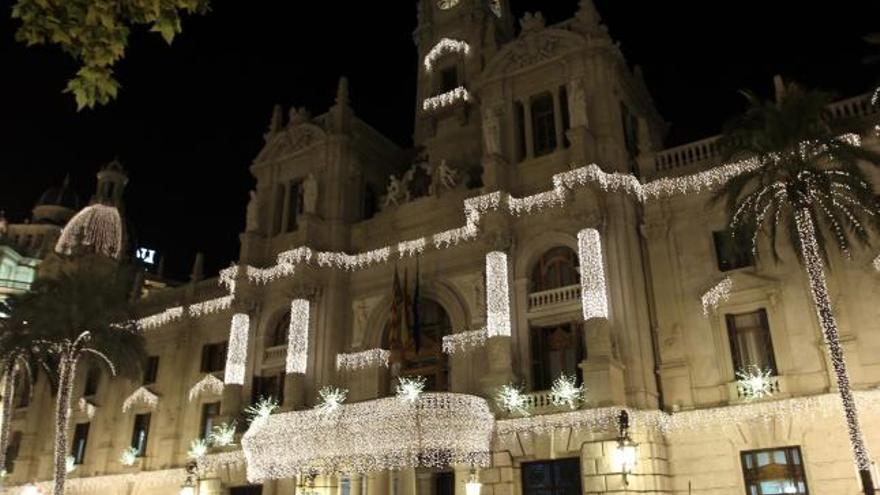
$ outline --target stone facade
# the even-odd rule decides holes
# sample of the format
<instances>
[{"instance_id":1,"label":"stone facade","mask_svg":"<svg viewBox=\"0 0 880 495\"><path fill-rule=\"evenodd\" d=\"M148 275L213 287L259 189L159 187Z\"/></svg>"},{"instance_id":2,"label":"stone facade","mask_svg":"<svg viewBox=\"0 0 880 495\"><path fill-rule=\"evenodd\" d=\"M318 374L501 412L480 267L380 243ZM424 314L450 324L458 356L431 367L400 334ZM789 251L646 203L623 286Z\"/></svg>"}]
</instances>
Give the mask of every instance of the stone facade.
<instances>
[{"instance_id":1,"label":"stone facade","mask_svg":"<svg viewBox=\"0 0 880 495\"><path fill-rule=\"evenodd\" d=\"M859 490L840 414L826 398L835 389L802 269L791 256L780 265L764 259L725 271L712 232L724 231L724 214L701 193L644 203L592 183L572 191L554 207L511 214L503 208L483 213L473 237L455 246L436 248L431 236L465 225L464 200L499 190L518 198L553 190L553 176L596 162L605 172L633 173L644 181L702 171L720 164L711 139L664 151L661 145L665 127L637 70L631 71L590 1L583 0L573 19L547 27L539 14L526 16L517 37L506 1L467 0L445 1L421 0L415 40L421 58L433 63L419 66L415 152L403 150L356 117L349 103L347 81L341 81L334 106L315 118L303 109L273 112L264 148L250 166L257 183L247 210L234 301L218 311L195 316L189 309L148 330L148 352L159 359L157 377L146 386L159 396L158 404L122 412L122 404L142 383L102 378L73 422L90 423L85 458L72 474L71 493L177 493L190 442L200 434L209 405L220 402L215 422L234 419L261 392L283 393L282 412L311 408L323 385L349 388L349 403L393 395L392 369L381 366L358 370L337 370L337 354L390 347L389 320L395 267L414 284L415 258L397 255L399 242L428 237L418 265L421 299L434 302L431 327L452 334L486 327L485 260L489 251L508 253L512 335L489 338L487 345L447 356L432 355L426 370L449 392L493 398L498 386L523 382L536 424L558 420L554 427L495 435L489 466L478 471L483 495L527 495L533 488L525 474L537 462L576 458L581 493L738 494L745 491L741 452L799 446L806 483L813 494L854 494ZM832 259L830 282L855 388L865 392L880 385L880 335L875 297L880 290L871 262L876 253L856 252L852 260ZM729 316L763 311L772 341L776 394L763 402L747 405L737 391ZM448 493L437 471L406 469L357 475L275 480L263 483L262 494L286 494L301 490L344 495ZM45 480L51 472L53 402L45 380L37 383L29 407L16 411L13 429L22 435L10 483ZM578 232L589 227L601 233L609 317L583 322L579 282L558 274L577 265L554 265L547 253L578 253ZM245 385L227 385L221 394L188 398L191 387L206 375L206 345L228 341L232 313L249 314ZM391 262L342 269L333 261L297 265L295 273L246 272L244 267L274 267L279 254L304 245L318 252L362 253L392 245ZM247 494L246 464L236 446L213 451L198 486L201 494ZM226 296L227 292L215 278L172 289L154 290L140 302L144 317ZM286 343L282 337L292 299L310 301L307 373L285 375ZM639 445L637 466L627 475L615 459L618 435L613 422L574 421L625 407L634 412L633 438ZM574 413L548 404L547 375L560 370L578 373L587 389L587 403ZM147 446L133 466L122 466L118 456L131 442L135 414L151 414ZM700 296L727 276L734 283L729 297L705 316ZM875 116L864 97L838 103L832 111L851 116ZM862 406L866 441L876 447L880 434L878 410ZM778 412L747 420L750 408L784 403L796 413ZM469 466L452 466L455 494L464 494ZM496 410L500 429L523 422ZM444 38L468 44L442 50L434 50ZM562 281L540 291L545 278Z\"/></svg>"}]
</instances>

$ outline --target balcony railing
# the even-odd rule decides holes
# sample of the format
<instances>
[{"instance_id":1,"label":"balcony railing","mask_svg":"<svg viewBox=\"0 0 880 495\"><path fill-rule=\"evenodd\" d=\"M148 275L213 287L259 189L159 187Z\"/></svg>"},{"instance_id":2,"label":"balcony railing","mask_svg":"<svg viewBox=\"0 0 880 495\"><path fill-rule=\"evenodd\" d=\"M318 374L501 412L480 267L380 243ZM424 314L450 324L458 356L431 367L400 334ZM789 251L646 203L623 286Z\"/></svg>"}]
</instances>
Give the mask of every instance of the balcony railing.
<instances>
[{"instance_id":1,"label":"balcony railing","mask_svg":"<svg viewBox=\"0 0 880 495\"><path fill-rule=\"evenodd\" d=\"M30 289L31 283L18 280L10 279L0 279L0 289L7 289L19 291L26 291Z\"/></svg>"},{"instance_id":2,"label":"balcony railing","mask_svg":"<svg viewBox=\"0 0 880 495\"><path fill-rule=\"evenodd\" d=\"M280 345L267 348L264 352L263 359L263 366L272 366L282 364L285 362L287 349L287 345Z\"/></svg>"},{"instance_id":3,"label":"balcony railing","mask_svg":"<svg viewBox=\"0 0 880 495\"><path fill-rule=\"evenodd\" d=\"M575 305L580 304L581 290L581 285L573 285L564 287L538 292L531 293L528 297L528 307L530 312L546 309L563 305Z\"/></svg>"},{"instance_id":4,"label":"balcony railing","mask_svg":"<svg viewBox=\"0 0 880 495\"><path fill-rule=\"evenodd\" d=\"M769 385L768 390L770 394L763 397L754 397L750 396L748 390L736 381L732 382L728 384L728 395L730 404L738 404L748 402L752 402L776 398L785 392L782 376L774 376L769 378Z\"/></svg>"}]
</instances>

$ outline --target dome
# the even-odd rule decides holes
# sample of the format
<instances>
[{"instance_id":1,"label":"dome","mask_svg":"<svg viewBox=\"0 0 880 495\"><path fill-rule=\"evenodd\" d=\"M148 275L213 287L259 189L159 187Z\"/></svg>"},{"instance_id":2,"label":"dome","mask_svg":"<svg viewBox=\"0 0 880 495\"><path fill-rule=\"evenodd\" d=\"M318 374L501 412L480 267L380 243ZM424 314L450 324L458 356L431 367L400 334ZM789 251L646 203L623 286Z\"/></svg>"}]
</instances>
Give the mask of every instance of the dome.
<instances>
[{"instance_id":1,"label":"dome","mask_svg":"<svg viewBox=\"0 0 880 495\"><path fill-rule=\"evenodd\" d=\"M123 235L122 220L118 210L114 207L100 204L94 204L85 208L75 215L63 229L55 248L56 253L68 255L85 252L92 252L114 258L119 258L122 247Z\"/></svg>"},{"instance_id":2,"label":"dome","mask_svg":"<svg viewBox=\"0 0 880 495\"><path fill-rule=\"evenodd\" d=\"M80 200L77 194L69 186L69 180L65 179L64 183L59 187L52 187L46 190L41 196L36 206L58 206L77 211L80 207Z\"/></svg>"}]
</instances>

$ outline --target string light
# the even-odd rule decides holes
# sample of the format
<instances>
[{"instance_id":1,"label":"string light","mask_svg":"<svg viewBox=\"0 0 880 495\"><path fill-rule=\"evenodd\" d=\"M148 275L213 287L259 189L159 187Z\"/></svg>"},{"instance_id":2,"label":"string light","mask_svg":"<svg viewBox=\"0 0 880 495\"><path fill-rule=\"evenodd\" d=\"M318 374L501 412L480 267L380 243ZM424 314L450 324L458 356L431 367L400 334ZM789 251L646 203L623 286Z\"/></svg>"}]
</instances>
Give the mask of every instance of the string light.
<instances>
[{"instance_id":1,"label":"string light","mask_svg":"<svg viewBox=\"0 0 880 495\"><path fill-rule=\"evenodd\" d=\"M246 274L250 282L260 285L264 285L280 278L294 276L296 266L284 263L280 263L268 268L257 268L249 266L246 269Z\"/></svg>"},{"instance_id":2,"label":"string light","mask_svg":"<svg viewBox=\"0 0 880 495\"><path fill-rule=\"evenodd\" d=\"M390 351L382 349L372 349L354 353L338 354L336 358L336 366L337 370L346 370L351 371L370 368L383 367L387 368L389 365Z\"/></svg>"},{"instance_id":3,"label":"string light","mask_svg":"<svg viewBox=\"0 0 880 495\"><path fill-rule=\"evenodd\" d=\"M487 325L487 337L511 336L510 304L507 255L502 252L497 251L486 254Z\"/></svg>"},{"instance_id":4,"label":"string light","mask_svg":"<svg viewBox=\"0 0 880 495\"><path fill-rule=\"evenodd\" d=\"M534 210L536 213L541 210L550 207L558 207L563 206L566 198L565 191L554 188L553 190L542 192L534 195L519 199L513 197L509 197L508 202L508 208L513 215L518 216L525 214L531 214Z\"/></svg>"},{"instance_id":5,"label":"string light","mask_svg":"<svg viewBox=\"0 0 880 495\"><path fill-rule=\"evenodd\" d=\"M196 439L191 442L187 455L189 459L196 460L206 455L210 446L208 439Z\"/></svg>"},{"instance_id":6,"label":"string light","mask_svg":"<svg viewBox=\"0 0 880 495\"><path fill-rule=\"evenodd\" d=\"M216 396L222 395L225 385L222 381L212 374L206 374L204 378L198 382L189 390L188 397L190 402L191 402L199 398L202 394L207 393Z\"/></svg>"},{"instance_id":7,"label":"string light","mask_svg":"<svg viewBox=\"0 0 880 495\"><path fill-rule=\"evenodd\" d=\"M235 295L236 284L236 280L239 271L239 267L233 263L230 267L222 270L219 273L218 281L220 285L226 288L231 295Z\"/></svg>"},{"instance_id":8,"label":"string light","mask_svg":"<svg viewBox=\"0 0 880 495\"><path fill-rule=\"evenodd\" d=\"M523 392L521 387L510 384L501 386L496 393L495 399L497 407L510 414L518 414L522 416L527 416L530 414L529 409L529 405L527 397Z\"/></svg>"},{"instance_id":9,"label":"string light","mask_svg":"<svg viewBox=\"0 0 880 495\"><path fill-rule=\"evenodd\" d=\"M184 307L174 307L165 310L160 313L140 319L135 322L138 328L142 330L147 330L154 329L167 324L183 317L184 311Z\"/></svg>"},{"instance_id":10,"label":"string light","mask_svg":"<svg viewBox=\"0 0 880 495\"><path fill-rule=\"evenodd\" d=\"M405 376L397 378L397 384L395 389L397 398L409 404L415 404L424 391L427 382L425 377L421 376Z\"/></svg>"},{"instance_id":11,"label":"string light","mask_svg":"<svg viewBox=\"0 0 880 495\"><path fill-rule=\"evenodd\" d=\"M737 370L735 374L737 380L736 385L739 396L749 401L756 400L771 396L775 393L776 387L776 383L772 372L768 369L763 370L756 366L752 365L744 369Z\"/></svg>"},{"instance_id":12,"label":"string light","mask_svg":"<svg viewBox=\"0 0 880 495\"><path fill-rule=\"evenodd\" d=\"M729 298L733 285L733 281L730 277L726 277L702 295L701 299L704 316L708 316L710 313L715 311L721 303L725 301Z\"/></svg>"},{"instance_id":13,"label":"string light","mask_svg":"<svg viewBox=\"0 0 880 495\"><path fill-rule=\"evenodd\" d=\"M129 446L123 450L120 456L119 462L124 466L128 467L133 466L136 462L139 454L139 450L137 448Z\"/></svg>"},{"instance_id":14,"label":"string light","mask_svg":"<svg viewBox=\"0 0 880 495\"><path fill-rule=\"evenodd\" d=\"M89 420L93 419L97 411L97 407L93 404L84 398L80 398L77 403L77 409L86 416Z\"/></svg>"},{"instance_id":15,"label":"string light","mask_svg":"<svg viewBox=\"0 0 880 495\"><path fill-rule=\"evenodd\" d=\"M880 255L879 255L873 259L872 264L875 270L876 271L880 272Z\"/></svg>"},{"instance_id":16,"label":"string light","mask_svg":"<svg viewBox=\"0 0 880 495\"><path fill-rule=\"evenodd\" d=\"M282 252L277 257L277 264L297 265L307 263L311 261L314 255L313 251L310 248L303 246L291 250Z\"/></svg>"},{"instance_id":17,"label":"string light","mask_svg":"<svg viewBox=\"0 0 880 495\"><path fill-rule=\"evenodd\" d=\"M467 42L448 38L442 38L428 53L424 59L424 65L426 72L432 72L436 61L444 55L450 53L459 53L465 55L469 55L471 50L470 46Z\"/></svg>"},{"instance_id":18,"label":"string light","mask_svg":"<svg viewBox=\"0 0 880 495\"><path fill-rule=\"evenodd\" d=\"M110 493L122 486L136 485L142 488L146 488L164 485L179 485L180 481L186 474L184 469L169 469L165 470L146 471L86 477L79 477L68 480L66 486L71 493L84 493L88 494L103 493ZM53 485L49 482L34 483L14 488L9 491L18 495L31 495L35 492L26 491L30 486L41 491L35 493L50 493Z\"/></svg>"},{"instance_id":19,"label":"string light","mask_svg":"<svg viewBox=\"0 0 880 495\"><path fill-rule=\"evenodd\" d=\"M566 406L572 410L576 409L584 402L586 389L583 384L577 386L575 376L563 373L552 383L551 394L551 402L558 407Z\"/></svg>"},{"instance_id":20,"label":"string light","mask_svg":"<svg viewBox=\"0 0 880 495\"><path fill-rule=\"evenodd\" d=\"M391 253L390 246L381 248L354 255L344 253L324 252L317 253L317 261L319 266L324 267L334 267L345 270L350 270L361 269L375 264L387 262Z\"/></svg>"},{"instance_id":21,"label":"string light","mask_svg":"<svg viewBox=\"0 0 880 495\"><path fill-rule=\"evenodd\" d=\"M253 426L243 435L242 444L247 461L247 478L252 482L319 474L352 474L420 467L438 469L457 465L488 466L494 419L485 400L474 396L446 393L423 393L414 405L394 397L341 406L332 419L315 410L295 411L273 415L264 422Z\"/></svg>"},{"instance_id":22,"label":"string light","mask_svg":"<svg viewBox=\"0 0 880 495\"><path fill-rule=\"evenodd\" d=\"M71 255L81 248L88 248L99 254L118 259L122 248L122 222L119 212L115 207L98 204L94 204L85 208L72 217L62 231L54 249L58 254Z\"/></svg>"},{"instance_id":23,"label":"string light","mask_svg":"<svg viewBox=\"0 0 880 495\"><path fill-rule=\"evenodd\" d=\"M456 333L444 336L442 342L442 349L444 353L452 355L461 352L467 352L475 348L484 346L488 338L488 334L485 328L484 329Z\"/></svg>"},{"instance_id":24,"label":"string light","mask_svg":"<svg viewBox=\"0 0 880 495\"><path fill-rule=\"evenodd\" d=\"M230 423L223 423L213 427L209 439L211 445L219 447L226 447L235 445L234 444L237 425L234 420Z\"/></svg>"},{"instance_id":25,"label":"string light","mask_svg":"<svg viewBox=\"0 0 880 495\"><path fill-rule=\"evenodd\" d=\"M65 470L67 474L69 474L75 471L77 467L76 460L73 455L68 455L65 460Z\"/></svg>"},{"instance_id":26,"label":"string light","mask_svg":"<svg viewBox=\"0 0 880 495\"><path fill-rule=\"evenodd\" d=\"M137 404L142 404L146 406L150 409L155 409L159 401L159 397L147 388L143 386L134 391L123 403L122 410L125 414Z\"/></svg>"},{"instance_id":27,"label":"string light","mask_svg":"<svg viewBox=\"0 0 880 495\"><path fill-rule=\"evenodd\" d=\"M398 253L401 258L410 257L420 254L424 251L427 243L426 239L424 237L415 240L405 241L398 243Z\"/></svg>"},{"instance_id":28,"label":"string light","mask_svg":"<svg viewBox=\"0 0 880 495\"><path fill-rule=\"evenodd\" d=\"M229 384L243 385L245 376L247 355L248 338L250 323L250 319L247 314L237 313L232 318L228 343L227 358L225 368L224 383Z\"/></svg>"},{"instance_id":29,"label":"string light","mask_svg":"<svg viewBox=\"0 0 880 495\"><path fill-rule=\"evenodd\" d=\"M197 318L229 309L234 299L233 295L221 297L190 305L188 309L190 316Z\"/></svg>"},{"instance_id":30,"label":"string light","mask_svg":"<svg viewBox=\"0 0 880 495\"><path fill-rule=\"evenodd\" d=\"M326 386L319 390L319 394L318 401L313 409L322 417L328 417L333 415L341 410L342 406L348 395L349 390L331 386Z\"/></svg>"},{"instance_id":31,"label":"string light","mask_svg":"<svg viewBox=\"0 0 880 495\"><path fill-rule=\"evenodd\" d=\"M305 374L308 366L308 352L310 317L310 302L305 299L296 299L291 302L291 314L288 333L288 347L286 357L286 373L292 373Z\"/></svg>"},{"instance_id":32,"label":"string light","mask_svg":"<svg viewBox=\"0 0 880 495\"><path fill-rule=\"evenodd\" d=\"M207 454L197 459L197 470L200 476L208 477L213 473L217 473L221 470L237 470L246 465L246 459L242 450L231 450L233 451Z\"/></svg>"},{"instance_id":33,"label":"string light","mask_svg":"<svg viewBox=\"0 0 880 495\"><path fill-rule=\"evenodd\" d=\"M423 110L426 111L436 110L453 104L459 101L470 101L472 97L466 88L459 86L459 87L441 94L425 99L423 103Z\"/></svg>"},{"instance_id":34,"label":"string light","mask_svg":"<svg viewBox=\"0 0 880 495\"><path fill-rule=\"evenodd\" d=\"M578 240L581 286L581 295L583 315L586 321L597 318L608 319L608 304L603 251L599 231L591 228L582 230L578 234Z\"/></svg>"}]
</instances>

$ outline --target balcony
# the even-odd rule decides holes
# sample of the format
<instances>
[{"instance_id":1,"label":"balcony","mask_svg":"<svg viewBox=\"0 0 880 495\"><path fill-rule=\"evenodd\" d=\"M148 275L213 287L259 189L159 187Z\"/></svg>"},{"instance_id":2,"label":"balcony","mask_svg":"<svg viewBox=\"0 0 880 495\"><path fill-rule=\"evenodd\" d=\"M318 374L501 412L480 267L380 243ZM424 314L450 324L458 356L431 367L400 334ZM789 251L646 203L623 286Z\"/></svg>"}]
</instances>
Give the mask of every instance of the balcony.
<instances>
[{"instance_id":1,"label":"balcony","mask_svg":"<svg viewBox=\"0 0 880 495\"><path fill-rule=\"evenodd\" d=\"M287 346L285 345L280 345L276 346L266 348L263 355L262 366L265 367L284 366L286 358Z\"/></svg>"},{"instance_id":2,"label":"balcony","mask_svg":"<svg viewBox=\"0 0 880 495\"><path fill-rule=\"evenodd\" d=\"M542 415L568 411L571 409L566 406L557 406L553 404L550 390L544 390L525 394L528 410L531 415Z\"/></svg>"},{"instance_id":3,"label":"balcony","mask_svg":"<svg viewBox=\"0 0 880 495\"><path fill-rule=\"evenodd\" d=\"M578 284L529 294L528 299L528 309L529 313L551 310L558 311L576 310L580 307L581 301L581 286Z\"/></svg>"}]
</instances>

